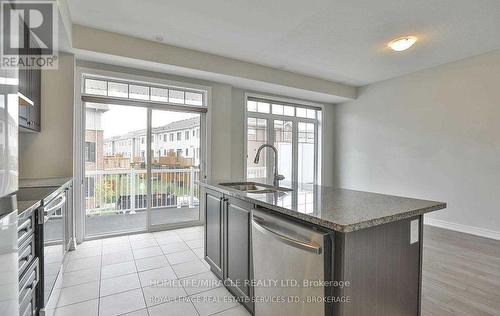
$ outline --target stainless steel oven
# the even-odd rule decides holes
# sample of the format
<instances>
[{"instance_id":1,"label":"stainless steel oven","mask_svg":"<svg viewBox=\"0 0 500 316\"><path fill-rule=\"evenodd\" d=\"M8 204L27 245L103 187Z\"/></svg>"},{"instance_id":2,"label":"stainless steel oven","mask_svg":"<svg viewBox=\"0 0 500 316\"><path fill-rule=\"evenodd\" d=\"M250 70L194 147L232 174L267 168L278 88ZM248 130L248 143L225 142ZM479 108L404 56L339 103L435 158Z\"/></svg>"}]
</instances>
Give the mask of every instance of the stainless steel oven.
<instances>
[{"instance_id":1,"label":"stainless steel oven","mask_svg":"<svg viewBox=\"0 0 500 316\"><path fill-rule=\"evenodd\" d=\"M37 257L26 270L21 279L19 283L19 316L29 316L36 315L37 311L37 297L36 292L37 286L40 281L40 271L39 260Z\"/></svg>"},{"instance_id":2,"label":"stainless steel oven","mask_svg":"<svg viewBox=\"0 0 500 316\"><path fill-rule=\"evenodd\" d=\"M52 195L43 201L43 205L41 209L43 213L43 231L42 235L43 241L43 263L42 267L43 293L43 306L46 306L60 272L65 252L65 221L67 194L67 189L55 191L57 195Z\"/></svg>"}]
</instances>

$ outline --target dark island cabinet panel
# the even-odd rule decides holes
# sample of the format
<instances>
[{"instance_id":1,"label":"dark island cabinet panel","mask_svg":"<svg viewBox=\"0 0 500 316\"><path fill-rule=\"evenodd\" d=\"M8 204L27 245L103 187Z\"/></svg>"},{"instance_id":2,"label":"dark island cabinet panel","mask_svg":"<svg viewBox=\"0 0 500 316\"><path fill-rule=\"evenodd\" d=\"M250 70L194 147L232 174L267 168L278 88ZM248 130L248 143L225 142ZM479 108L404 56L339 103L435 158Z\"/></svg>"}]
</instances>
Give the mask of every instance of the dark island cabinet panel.
<instances>
[{"instance_id":1,"label":"dark island cabinet panel","mask_svg":"<svg viewBox=\"0 0 500 316\"><path fill-rule=\"evenodd\" d=\"M338 304L338 309L342 309L335 314L348 315L420 316L420 289L422 242L422 217L415 217L345 234L338 240L342 241L337 245L337 249L340 253L342 268L342 274L338 279L350 281L350 286L342 289L340 295L350 298L350 302ZM417 238L412 242L411 233L412 222L417 222L418 226Z\"/></svg>"},{"instance_id":2,"label":"dark island cabinet panel","mask_svg":"<svg viewBox=\"0 0 500 316\"><path fill-rule=\"evenodd\" d=\"M227 198L225 204L225 220L226 224L225 245L226 243L225 252L225 273L226 285L233 294L242 299L241 301L249 310L253 310L253 305L250 299L252 297L251 288L249 285L252 278L251 274L250 245L250 225L252 204L233 198Z\"/></svg>"},{"instance_id":3,"label":"dark island cabinet panel","mask_svg":"<svg viewBox=\"0 0 500 316\"><path fill-rule=\"evenodd\" d=\"M222 240L223 230L223 195L214 191L206 190L204 194L205 196L205 216L206 220L205 237L205 259L210 265L212 270L219 278L223 278L223 272L222 268L223 258Z\"/></svg>"}]
</instances>

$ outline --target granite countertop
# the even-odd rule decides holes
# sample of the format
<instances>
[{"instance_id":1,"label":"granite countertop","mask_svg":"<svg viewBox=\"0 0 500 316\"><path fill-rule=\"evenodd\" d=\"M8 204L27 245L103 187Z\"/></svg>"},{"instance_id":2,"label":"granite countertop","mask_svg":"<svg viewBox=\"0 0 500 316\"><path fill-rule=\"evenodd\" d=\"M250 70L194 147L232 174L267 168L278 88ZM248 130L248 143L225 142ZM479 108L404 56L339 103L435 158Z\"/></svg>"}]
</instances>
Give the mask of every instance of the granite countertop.
<instances>
[{"instance_id":1,"label":"granite countertop","mask_svg":"<svg viewBox=\"0 0 500 316\"><path fill-rule=\"evenodd\" d=\"M280 185L294 190L290 192L280 193L249 193L233 189L219 184L230 182L242 182L241 180L229 181L214 181L202 180L198 183L203 187L218 191L230 196L238 198L271 210L297 218L310 223L340 232L350 232L412 217L426 213L446 208L446 203L395 196L308 184L300 184Z\"/></svg>"},{"instance_id":2,"label":"granite countertop","mask_svg":"<svg viewBox=\"0 0 500 316\"><path fill-rule=\"evenodd\" d=\"M21 215L28 211L32 211L36 209L41 206L41 201L39 200L34 200L22 201L18 200L17 202L18 208L18 215L23 216Z\"/></svg>"},{"instance_id":3,"label":"granite countertop","mask_svg":"<svg viewBox=\"0 0 500 316\"><path fill-rule=\"evenodd\" d=\"M69 177L61 177L57 178L29 178L19 179L19 188L36 187L60 187L67 184L68 182L72 181L73 178Z\"/></svg>"},{"instance_id":4,"label":"granite countertop","mask_svg":"<svg viewBox=\"0 0 500 316\"><path fill-rule=\"evenodd\" d=\"M67 178L52 178L30 179L19 179L19 189L16 194L17 196L18 214L21 215L25 212L33 210L41 206L43 202L43 200L52 195L62 187L67 186L73 179L69 177Z\"/></svg>"},{"instance_id":5,"label":"granite countertop","mask_svg":"<svg viewBox=\"0 0 500 316\"><path fill-rule=\"evenodd\" d=\"M37 208L42 205L42 201L46 198L52 195L52 194L61 188L57 186L52 187L29 187L21 188L16 192L17 197L18 213L20 215L25 212L33 210Z\"/></svg>"}]
</instances>

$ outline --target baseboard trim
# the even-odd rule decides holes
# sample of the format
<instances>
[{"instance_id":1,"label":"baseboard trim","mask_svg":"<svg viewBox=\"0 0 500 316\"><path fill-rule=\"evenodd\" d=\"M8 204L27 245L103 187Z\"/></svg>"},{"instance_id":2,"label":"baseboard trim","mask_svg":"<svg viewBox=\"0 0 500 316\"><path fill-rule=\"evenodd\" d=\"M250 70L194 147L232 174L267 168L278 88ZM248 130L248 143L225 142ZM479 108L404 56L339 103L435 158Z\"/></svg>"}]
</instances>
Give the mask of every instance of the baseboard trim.
<instances>
[{"instance_id":1,"label":"baseboard trim","mask_svg":"<svg viewBox=\"0 0 500 316\"><path fill-rule=\"evenodd\" d=\"M487 238L496 240L500 240L500 232L466 225L448 222L446 221L440 220L424 217L424 224L429 225L460 232Z\"/></svg>"}]
</instances>

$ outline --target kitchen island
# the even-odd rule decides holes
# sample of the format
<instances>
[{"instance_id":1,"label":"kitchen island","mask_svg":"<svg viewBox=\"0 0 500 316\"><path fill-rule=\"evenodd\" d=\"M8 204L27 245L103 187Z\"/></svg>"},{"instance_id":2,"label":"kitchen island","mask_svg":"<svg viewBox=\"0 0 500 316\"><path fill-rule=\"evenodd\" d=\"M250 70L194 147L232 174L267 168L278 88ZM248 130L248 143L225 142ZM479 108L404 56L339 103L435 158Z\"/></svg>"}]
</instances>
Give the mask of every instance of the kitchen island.
<instances>
[{"instance_id":1,"label":"kitchen island","mask_svg":"<svg viewBox=\"0 0 500 316\"><path fill-rule=\"evenodd\" d=\"M205 211L206 232L205 259L210 265L213 272L224 281L228 289L241 300L250 312L256 311L255 294L255 284L254 267L260 266L262 261L271 268L279 259L279 247L274 255L270 252L266 258L259 257L258 266L254 261L262 242L258 243L252 242L252 226L259 225L252 222L255 213L269 214L322 233L326 238L320 250L324 258L318 268L325 271L321 274L325 301L323 315L419 315L421 294L423 214L446 208L446 203L306 184L292 184L289 189L274 192L253 190L239 190L234 181L200 181L201 191L201 206ZM292 276L287 277L301 279L303 275ZM299 239L306 236L294 233ZM313 265L309 260L306 264Z\"/></svg>"}]
</instances>

